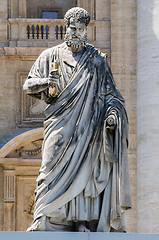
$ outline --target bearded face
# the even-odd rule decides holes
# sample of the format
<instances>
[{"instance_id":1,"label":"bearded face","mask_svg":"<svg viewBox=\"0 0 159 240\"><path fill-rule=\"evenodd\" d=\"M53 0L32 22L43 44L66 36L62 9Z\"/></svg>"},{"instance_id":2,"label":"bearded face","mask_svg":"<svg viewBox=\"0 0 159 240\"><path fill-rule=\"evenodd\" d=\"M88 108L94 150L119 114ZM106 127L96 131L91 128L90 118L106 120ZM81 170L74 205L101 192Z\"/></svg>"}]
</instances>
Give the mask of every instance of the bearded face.
<instances>
[{"instance_id":1,"label":"bearded face","mask_svg":"<svg viewBox=\"0 0 159 240\"><path fill-rule=\"evenodd\" d=\"M87 32L81 39L77 38L79 39L72 38L72 36L68 33L66 33L65 36L65 41L68 47L78 48L80 47L84 47L86 45L87 37Z\"/></svg>"},{"instance_id":2,"label":"bearded face","mask_svg":"<svg viewBox=\"0 0 159 240\"><path fill-rule=\"evenodd\" d=\"M85 24L77 22L73 21L75 22L70 23L70 25L67 29L65 37L65 41L67 45L68 46L73 48L77 48L84 47L86 45L87 37L87 33Z\"/></svg>"}]
</instances>

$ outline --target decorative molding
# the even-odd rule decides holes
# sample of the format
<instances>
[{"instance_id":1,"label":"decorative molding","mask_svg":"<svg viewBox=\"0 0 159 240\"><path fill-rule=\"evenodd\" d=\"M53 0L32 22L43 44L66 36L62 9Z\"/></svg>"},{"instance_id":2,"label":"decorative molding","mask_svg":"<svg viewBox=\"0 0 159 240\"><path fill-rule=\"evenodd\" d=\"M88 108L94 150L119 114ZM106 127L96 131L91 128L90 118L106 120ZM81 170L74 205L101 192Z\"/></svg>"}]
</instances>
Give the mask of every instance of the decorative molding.
<instances>
[{"instance_id":1,"label":"decorative molding","mask_svg":"<svg viewBox=\"0 0 159 240\"><path fill-rule=\"evenodd\" d=\"M40 152L41 154L42 148L43 147L40 147L35 149L29 150L24 150L24 147L20 147L22 148L16 150L21 158L22 154L23 153L30 156L35 156L39 154Z\"/></svg>"},{"instance_id":2,"label":"decorative molding","mask_svg":"<svg viewBox=\"0 0 159 240\"><path fill-rule=\"evenodd\" d=\"M14 202L15 200L15 174L13 170L4 170L4 202Z\"/></svg>"},{"instance_id":3,"label":"decorative molding","mask_svg":"<svg viewBox=\"0 0 159 240\"><path fill-rule=\"evenodd\" d=\"M17 75L17 107L16 122L18 127L34 127L41 126L43 125L44 117L43 112L46 105L44 101L42 101L33 98L24 93L23 89L23 85L27 77L28 73L26 72L18 72Z\"/></svg>"},{"instance_id":4,"label":"decorative molding","mask_svg":"<svg viewBox=\"0 0 159 240\"><path fill-rule=\"evenodd\" d=\"M0 158L4 158L11 152L30 142L36 141L40 139L43 139L43 128L36 128L38 129L31 130L23 133L14 138L3 146L4 147L0 149Z\"/></svg>"},{"instance_id":5,"label":"decorative molding","mask_svg":"<svg viewBox=\"0 0 159 240\"><path fill-rule=\"evenodd\" d=\"M35 141L33 141L31 142L33 146L37 147L34 149L25 149L25 146L21 146L21 147L16 149L15 151L18 153L19 157L22 157L23 154L30 156L35 156L40 154L42 150L42 143L43 139L39 139Z\"/></svg>"},{"instance_id":6,"label":"decorative molding","mask_svg":"<svg viewBox=\"0 0 159 240\"><path fill-rule=\"evenodd\" d=\"M2 49L0 49L0 55L11 56L18 56L20 57L22 61L35 61L39 55L40 55L42 51L46 50L46 47L28 47L30 48L23 47L19 47L11 46L11 45L10 43L10 47L5 47ZM57 46L57 43L56 44Z\"/></svg>"}]
</instances>

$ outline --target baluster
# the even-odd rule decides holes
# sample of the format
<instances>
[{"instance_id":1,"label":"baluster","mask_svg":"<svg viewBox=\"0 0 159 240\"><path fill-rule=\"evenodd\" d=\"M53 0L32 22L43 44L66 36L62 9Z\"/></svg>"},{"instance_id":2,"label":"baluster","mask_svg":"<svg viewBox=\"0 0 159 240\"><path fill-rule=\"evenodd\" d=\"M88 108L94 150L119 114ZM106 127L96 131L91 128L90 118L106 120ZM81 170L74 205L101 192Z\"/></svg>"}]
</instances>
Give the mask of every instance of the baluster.
<instances>
[{"instance_id":1,"label":"baluster","mask_svg":"<svg viewBox=\"0 0 159 240\"><path fill-rule=\"evenodd\" d=\"M32 32L32 39L34 39L35 29L34 25L33 24L31 28Z\"/></svg>"},{"instance_id":2,"label":"baluster","mask_svg":"<svg viewBox=\"0 0 159 240\"><path fill-rule=\"evenodd\" d=\"M28 24L27 29L27 38L30 39L30 26Z\"/></svg>"},{"instance_id":3,"label":"baluster","mask_svg":"<svg viewBox=\"0 0 159 240\"><path fill-rule=\"evenodd\" d=\"M41 37L43 40L44 36L44 26L42 24L41 29Z\"/></svg>"},{"instance_id":4,"label":"baluster","mask_svg":"<svg viewBox=\"0 0 159 240\"><path fill-rule=\"evenodd\" d=\"M37 39L39 39L39 26L37 24L36 29Z\"/></svg>"},{"instance_id":5,"label":"baluster","mask_svg":"<svg viewBox=\"0 0 159 240\"><path fill-rule=\"evenodd\" d=\"M64 28L64 34L66 34L66 25Z\"/></svg>"},{"instance_id":6,"label":"baluster","mask_svg":"<svg viewBox=\"0 0 159 240\"><path fill-rule=\"evenodd\" d=\"M49 26L47 24L45 28L46 32L46 39L48 39L49 33Z\"/></svg>"},{"instance_id":7,"label":"baluster","mask_svg":"<svg viewBox=\"0 0 159 240\"><path fill-rule=\"evenodd\" d=\"M57 40L58 38L58 26L56 26L55 29L55 36Z\"/></svg>"},{"instance_id":8,"label":"baluster","mask_svg":"<svg viewBox=\"0 0 159 240\"><path fill-rule=\"evenodd\" d=\"M60 38L63 39L63 26L60 26Z\"/></svg>"}]
</instances>

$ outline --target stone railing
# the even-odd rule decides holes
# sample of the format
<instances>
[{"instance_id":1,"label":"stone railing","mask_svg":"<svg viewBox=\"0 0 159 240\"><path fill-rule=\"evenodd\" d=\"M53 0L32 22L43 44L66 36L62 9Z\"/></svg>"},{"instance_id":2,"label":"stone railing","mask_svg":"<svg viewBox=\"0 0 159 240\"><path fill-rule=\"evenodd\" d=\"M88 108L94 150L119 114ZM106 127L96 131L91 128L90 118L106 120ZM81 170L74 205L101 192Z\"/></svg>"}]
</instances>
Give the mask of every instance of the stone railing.
<instances>
[{"instance_id":1,"label":"stone railing","mask_svg":"<svg viewBox=\"0 0 159 240\"><path fill-rule=\"evenodd\" d=\"M31 47L38 46L36 47L43 46L47 46L55 44L55 45L63 41L66 30L64 22L62 19L52 20L54 19L25 19L20 18L16 19L9 19L9 45L10 47L19 46L33 46ZM88 41L91 42L95 41L95 21L91 21L90 25L88 27Z\"/></svg>"}]
</instances>

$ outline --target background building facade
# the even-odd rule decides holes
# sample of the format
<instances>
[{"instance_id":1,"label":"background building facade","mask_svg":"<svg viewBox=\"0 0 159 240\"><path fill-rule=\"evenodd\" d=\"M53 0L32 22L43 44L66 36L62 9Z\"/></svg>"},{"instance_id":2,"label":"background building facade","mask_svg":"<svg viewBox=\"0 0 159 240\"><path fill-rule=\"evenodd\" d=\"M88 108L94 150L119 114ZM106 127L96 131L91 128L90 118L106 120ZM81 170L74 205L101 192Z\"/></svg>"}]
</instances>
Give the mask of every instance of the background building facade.
<instances>
[{"instance_id":1,"label":"background building facade","mask_svg":"<svg viewBox=\"0 0 159 240\"><path fill-rule=\"evenodd\" d=\"M159 87L158 82L159 70L158 66L159 58L159 29L158 25L159 7L159 0L34 0L0 0L0 107L0 220L0 231L25 231L32 221L33 201L33 195L41 159L41 147L43 136L42 124L44 117L42 113L45 106L43 102L35 100L24 94L22 86L33 63L43 50L63 42L65 31L63 19L65 13L70 7L79 6L84 8L91 14L91 22L88 28L88 41L107 55L117 85L125 99L130 123L129 138L129 163L132 199L132 210L127 212L127 232L145 232L158 233L159 211L158 203L159 195L159 178L158 174L159 166L159 149L158 145L159 129L158 111L159 101Z\"/></svg>"}]
</instances>

